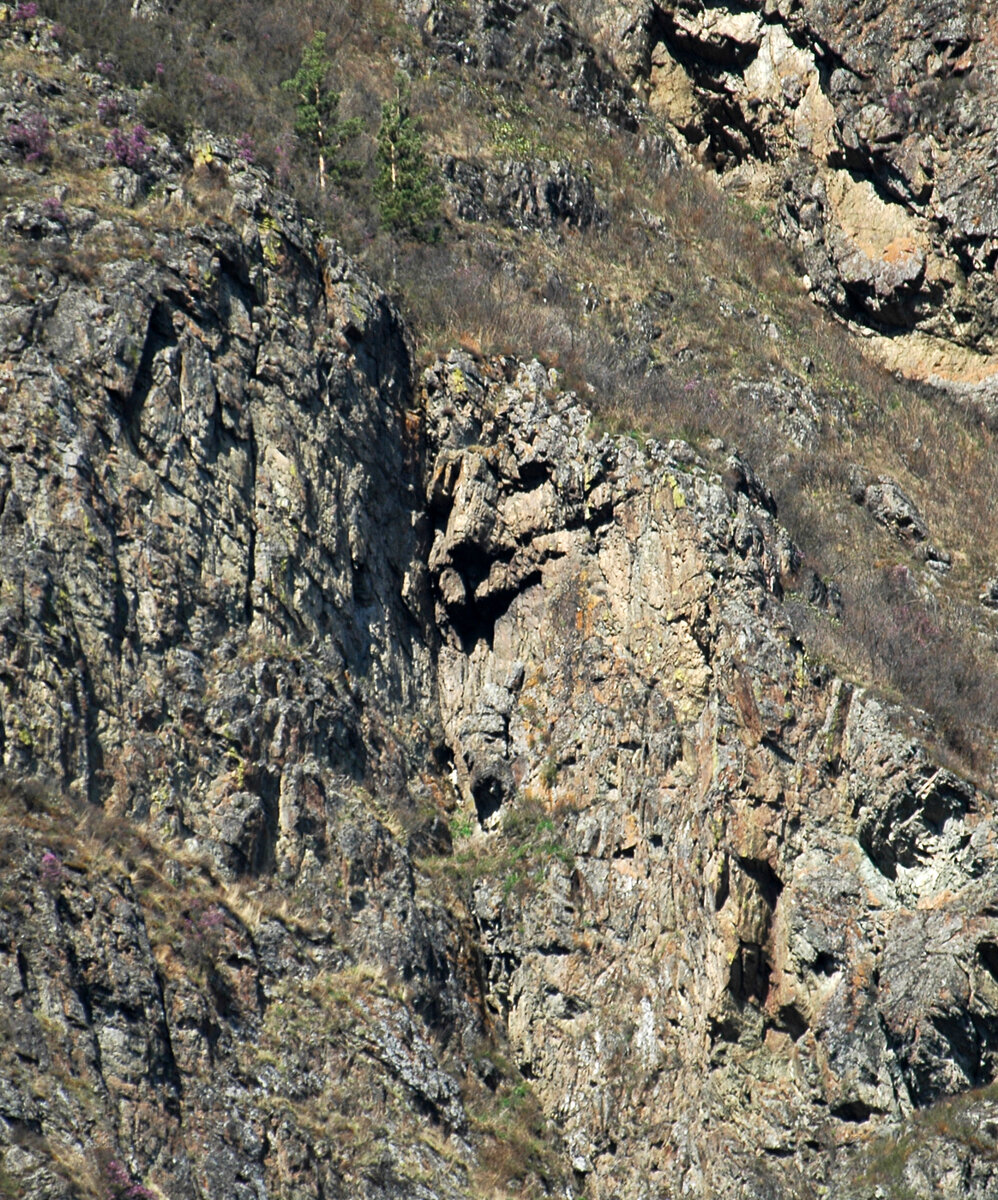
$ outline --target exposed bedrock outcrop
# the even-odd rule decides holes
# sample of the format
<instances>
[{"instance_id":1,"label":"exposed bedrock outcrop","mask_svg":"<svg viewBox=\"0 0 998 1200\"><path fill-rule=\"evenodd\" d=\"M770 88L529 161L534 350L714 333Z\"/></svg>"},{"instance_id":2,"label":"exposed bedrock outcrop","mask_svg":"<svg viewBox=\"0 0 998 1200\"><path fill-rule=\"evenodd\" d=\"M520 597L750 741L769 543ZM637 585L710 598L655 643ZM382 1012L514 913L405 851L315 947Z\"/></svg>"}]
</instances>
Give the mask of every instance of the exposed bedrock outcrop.
<instances>
[{"instance_id":1,"label":"exposed bedrock outcrop","mask_svg":"<svg viewBox=\"0 0 998 1200\"><path fill-rule=\"evenodd\" d=\"M448 196L456 214L464 220L484 221L492 220L521 229L545 229L563 223L571 228L582 230L607 223L607 214L597 201L593 184L588 174L579 174L564 162L527 162L505 161L490 170L474 163L449 157L441 165Z\"/></svg>"},{"instance_id":2,"label":"exposed bedrock outcrop","mask_svg":"<svg viewBox=\"0 0 998 1200\"><path fill-rule=\"evenodd\" d=\"M916 1195L925 1178L940 1196L994 1195L992 1084L998 1064L998 881L993 800L935 763L882 701L810 660L781 607L781 585L798 560L767 490L737 454L714 476L687 445L598 436L577 399L540 365L454 354L416 377L403 325L387 299L220 142L140 227L121 218L110 254L96 216L78 208L40 238L68 238L85 271L53 270L35 291L4 276L0 389L0 750L6 775L35 782L0 794L5 852L0 900L0 1169L33 1196L54 1200L101 1188L102 1147L167 1197L482 1196L515 1182L591 1196L875 1196L883 1160ZM202 172L232 196L228 216L176 231ZM538 1105L511 1158L489 1159L527 1103ZM957 1128L930 1120L945 1097L962 1097Z\"/></svg>"},{"instance_id":3,"label":"exposed bedrock outcrop","mask_svg":"<svg viewBox=\"0 0 998 1200\"><path fill-rule=\"evenodd\" d=\"M563 1129L577 1177L595 1197L623 1194L639 1179L656 1194L800 1196L823 1185L865 1195L853 1175L852 1149L934 1101L990 1082L998 1065L998 1015L990 947L997 928L989 900L996 869L991 800L931 762L917 744L895 730L883 704L811 664L781 612L780 580L793 554L752 471L736 460L722 480L710 477L688 446L590 438L587 414L569 397L547 399L552 383L538 365L497 379L456 357L423 375L430 449L428 495L435 531L430 557L443 642L438 661L441 713L467 804L489 839L541 828L546 863L474 886L472 907L482 940L488 1003L504 1020L521 1069Z\"/></svg>"},{"instance_id":4,"label":"exposed bedrock outcrop","mask_svg":"<svg viewBox=\"0 0 998 1200\"><path fill-rule=\"evenodd\" d=\"M110 1164L170 1197L409 1195L398 1172L432 1175L442 1196L466 1181L466 1119L458 1081L483 1034L455 921L434 898L420 898L406 842L444 849L439 810L449 785L438 777L432 612L427 581L421 419L412 409L411 355L398 313L332 242L316 241L296 209L218 141L191 174L166 176L166 202L112 225L80 207L12 243L0 309L0 747L4 778L36 781L24 796L0 783L3 854L0 911L0 1178L11 1193L47 1200L108 1193ZM202 185L227 188L228 216L190 228L191 200ZM52 264L36 290L16 285L17 254L41 244ZM457 1147L447 1161L412 1134L424 1124ZM59 270L64 247L82 267ZM446 1074L436 1059L456 1053Z\"/></svg>"},{"instance_id":5,"label":"exposed bedrock outcrop","mask_svg":"<svg viewBox=\"0 0 998 1200\"><path fill-rule=\"evenodd\" d=\"M888 358L915 374L977 384L991 375L998 296L998 185L995 172L994 117L998 81L995 18L990 6L946 0L931 5L912 0L890 5L828 4L821 0L768 0L764 3L648 3L602 5L595 18L618 65L653 108L671 123L697 158L717 170L731 186L776 207L781 230L799 249L808 283L815 295L844 315L895 339L881 346ZM914 331L921 337L899 344L896 334Z\"/></svg>"},{"instance_id":6,"label":"exposed bedrock outcrop","mask_svg":"<svg viewBox=\"0 0 998 1200\"><path fill-rule=\"evenodd\" d=\"M410 364L402 327L385 299L351 269L333 243L315 244L292 208L271 202L248 172L235 196L235 220L156 237L148 258L105 261L90 284L64 274L40 297L8 302L4 315L5 368L0 485L3 530L0 617L5 643L0 751L8 771L42 771L91 800L213 845L234 872L275 866L294 875L306 851L295 829L305 820L305 782L281 761L305 771L334 744L344 776L362 781L371 763L362 734L364 691L378 694L378 721L426 707L429 695L429 629L421 579L421 455L418 420L406 413ZM309 659L273 666L281 645L314 647ZM215 801L187 801L210 779Z\"/></svg>"}]
</instances>

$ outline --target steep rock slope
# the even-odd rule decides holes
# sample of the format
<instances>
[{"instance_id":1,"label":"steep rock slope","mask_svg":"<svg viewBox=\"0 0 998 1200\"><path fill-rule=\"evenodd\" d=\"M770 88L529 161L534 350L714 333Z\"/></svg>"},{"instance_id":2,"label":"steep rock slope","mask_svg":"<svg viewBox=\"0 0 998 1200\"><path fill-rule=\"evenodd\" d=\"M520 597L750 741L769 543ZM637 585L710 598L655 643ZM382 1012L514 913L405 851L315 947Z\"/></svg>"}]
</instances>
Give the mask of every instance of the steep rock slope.
<instances>
[{"instance_id":1,"label":"steep rock slope","mask_svg":"<svg viewBox=\"0 0 998 1200\"><path fill-rule=\"evenodd\" d=\"M879 348L892 362L918 376L976 385L983 399L992 395L998 237L998 195L995 182L994 101L998 81L995 18L987 4L947 3L831 4L816 0L781 0L771 3L657 3L592 5L593 19L619 65L653 109L665 117L696 156L754 201L776 207L782 233L798 245L809 285L816 296L842 314L885 336Z\"/></svg>"},{"instance_id":2,"label":"steep rock slope","mask_svg":"<svg viewBox=\"0 0 998 1200\"><path fill-rule=\"evenodd\" d=\"M72 149L90 175L92 204L46 204L47 177L22 168L5 219L0 486L2 754L8 783L3 792L1 1185L40 1197L99 1196L133 1178L167 1196L442 1196L522 1194L764 1196L993 1193L998 974L993 800L930 760L899 711L809 659L780 600L797 555L752 467L732 453L716 474L688 446L596 437L585 409L540 365L454 354L418 375L401 321L386 298L225 142L203 138L182 154L161 140L142 173L101 161L99 132Z\"/></svg>"},{"instance_id":3,"label":"steep rock slope","mask_svg":"<svg viewBox=\"0 0 998 1200\"><path fill-rule=\"evenodd\" d=\"M227 841L203 809L188 810L183 791L264 738L278 757L293 743L299 762L318 748L276 701L266 723L242 723L258 687L278 698L282 688L267 677L251 686L254 651L289 638L324 647L307 670L323 674L328 732L349 772L364 778L359 691L367 682L378 694L381 721L426 702L427 633L418 581L406 576L418 554L419 445L404 413L410 367L403 334L385 299L352 272L333 245L316 245L292 209L271 208L255 174L235 180L233 221L168 230L184 201L165 206L162 228L99 221L95 212L70 208L65 225L45 219L43 207L27 203L14 215L15 232L83 258L96 247L89 280L53 272L32 287L9 286L5 322L4 424L4 519L3 608L10 666L4 708L3 760L13 771L44 766L87 798L187 835ZM219 792L241 867L297 867L294 827L304 792L277 771L239 801ZM306 696L314 685L307 674L287 685ZM170 768L151 793L147 780L169 761ZM187 699L174 711L165 699L181 693ZM209 173L226 171L217 151Z\"/></svg>"},{"instance_id":4,"label":"steep rock slope","mask_svg":"<svg viewBox=\"0 0 998 1200\"><path fill-rule=\"evenodd\" d=\"M468 1129L458 1085L434 1060L453 1039L462 1063L482 1035L454 922L432 898L420 903L405 842L412 831L429 847L448 841L437 811L433 661L425 560L420 419L407 408L412 393L410 352L397 313L330 242L317 242L297 211L224 144L199 140L194 167L161 140L140 170L119 169L67 135L60 152L73 155L95 207L50 201L44 175L11 171L21 192L5 214L0 402L0 664L0 749L6 778L43 780L42 791L3 790L4 1186L36 1196L105 1195L122 1171L170 1196L398 1194L397 1171L432 1176L444 1194L466 1184L465 1145L442 1157L449 1135Z\"/></svg>"},{"instance_id":5,"label":"steep rock slope","mask_svg":"<svg viewBox=\"0 0 998 1200\"><path fill-rule=\"evenodd\" d=\"M472 905L488 966L486 993L545 1109L559 1118L575 1168L596 1196L618 1195L642 1178L655 1194L808 1196L824 1184L849 1189L850 1152L882 1124L993 1079L998 1038L995 966L993 802L927 758L878 701L811 663L780 609L780 579L794 552L774 520L771 500L744 463L732 456L722 479L708 475L687 446L587 439L587 415L564 397L549 405L543 371L521 372L512 384L476 377L471 364L454 362L424 377L436 459L429 490L438 530L430 557L439 593L441 709L464 789L482 824L523 843L533 874L513 855L504 881L486 878L472 886ZM994 1176L981 1168L974 1186L994 1187Z\"/></svg>"},{"instance_id":6,"label":"steep rock slope","mask_svg":"<svg viewBox=\"0 0 998 1200\"><path fill-rule=\"evenodd\" d=\"M710 476L687 447L588 439L588 416L536 366L479 368L461 356L430 370L421 381L427 428L426 509L404 486L379 485L383 516L415 513L426 533L409 571L431 574L441 644L412 715L434 725L436 704L461 791L458 855L429 860L417 907L410 855L357 801L358 755L368 752L367 782L390 827L406 814L405 785L433 772L433 757L409 747L394 775L373 765L380 719L363 724L334 670L336 636L287 623L239 674L218 632L192 637L187 655L205 661L197 690L165 667L159 700L164 726L133 738L141 749L181 724L151 770L128 774L130 811L210 852L223 873L275 877L339 932L294 937L285 922L265 915L252 933L227 899L206 906L185 875L211 869L177 860L170 885L180 916L171 932L161 884L145 912L128 884L62 852L63 864L42 861L44 833L12 835L17 864L8 882L9 1018L28 1044L21 1060L58 1079L58 1062L82 1061L94 1092L32 1096L24 1067L12 1072L7 1124L82 1154L99 1113L137 1171L170 1193L244 1194L268 1185L335 1190L340 1171L359 1171L347 1127L302 1132L302 1096L346 1107L358 1099L349 1066L330 1095L337 1060L357 1053L343 1024L344 990L362 1012L354 1038L448 1134L468 1131L459 1090L406 1012L424 1013L435 1036L470 1046L483 1028L461 989L477 989L541 1107L565 1137L565 1165L592 1196L633 1193L640 1178L697 1195L794 1194L847 1168L849 1147L936 1099L989 1082L995 1070L994 849L989 802L892 729L882 705L810 665L779 610L779 579L793 553L749 467L733 457L723 479ZM101 629L71 580L111 571L124 528L115 520L107 544L69 545L45 564L63 615L30 580L6 611L11 645L37 654L7 676L5 746L18 773L45 773L45 734L80 732L73 710L54 720L34 697L43 663L54 691L62 676L51 624L72 621L82 646ZM17 548L61 534L34 483L39 442L6 440L11 481L5 507ZM348 310L326 309L344 339L343 366L377 361L387 343L407 362L394 318L361 321L381 304L355 279ZM351 404L355 445L377 446L383 421L405 415L390 386L369 390L369 410L345 386L312 399L321 420ZM316 452L315 470L375 488L382 463L361 464L341 440L303 435L287 449ZM124 770L135 752L116 721L118 699L91 685L95 756ZM466 894L477 939L478 974L460 979L461 946L431 897ZM209 759L211 729L198 730L192 692L245 732L232 755ZM140 467L141 458L121 433L91 453L91 479ZM392 661L406 664L405 576L397 573L383 600L401 626ZM145 605L177 603L176 575L160 570L140 590ZM426 1150L435 1192L461 1187L458 1168ZM85 792L86 762L52 758L48 773ZM253 645L252 615L237 603L222 632ZM269 776L278 775L274 842L262 852ZM22 1139L6 1168L29 1178L39 1147ZM109 389L81 392L91 410L112 421L118 400ZM203 386L184 395L200 422L215 409L215 392ZM351 278L330 246L324 273L333 294ZM172 783L184 798L176 832L158 794ZM411 1170L387 1125L385 1172ZM334 537L349 537L351 509L340 502L328 514ZM6 411L28 417L44 393L24 388ZM371 529L358 556L370 563L389 541ZM392 713L392 690L377 682L364 700ZM173 746L204 747L196 777ZM200 509L215 502L215 476L203 477ZM982 1196L994 1180L975 1167ZM111 783L104 809L122 804ZM406 983L397 994L377 974Z\"/></svg>"}]
</instances>

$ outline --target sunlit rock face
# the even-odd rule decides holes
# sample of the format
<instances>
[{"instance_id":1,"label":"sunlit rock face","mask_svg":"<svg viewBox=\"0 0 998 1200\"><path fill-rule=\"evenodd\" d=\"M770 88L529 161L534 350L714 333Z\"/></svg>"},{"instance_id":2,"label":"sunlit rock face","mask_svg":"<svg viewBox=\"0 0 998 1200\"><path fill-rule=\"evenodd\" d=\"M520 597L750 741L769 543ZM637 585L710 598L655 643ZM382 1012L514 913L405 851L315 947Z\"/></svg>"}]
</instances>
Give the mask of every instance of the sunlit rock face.
<instances>
[{"instance_id":1,"label":"sunlit rock face","mask_svg":"<svg viewBox=\"0 0 998 1200\"><path fill-rule=\"evenodd\" d=\"M807 655L782 599L800 558L752 465L721 447L712 468L685 442L606 436L560 375L535 362L457 352L418 367L404 323L385 294L226 141L205 136L194 149L155 141L145 176L111 170L100 203L13 198L4 212L0 339L0 1193L63 1200L82 1195L401 1200L519 1194L624 1197L993 1196L998 1036L998 887L993 799L933 759L917 736L918 720ZM893 53L898 6L856 33L845 10L610 7L619 60L684 137L734 178L752 156L787 178L783 214L833 301L961 351L989 352L987 272L989 179L959 192L932 143L913 167L919 97L934 79L971 124L932 136L976 138L974 80L989 70L981 15L942 13L923 79ZM440 11L423 5L426 32L504 62L519 20L537 19L539 64L583 111L625 123L638 100L609 78L561 9L510 5ZM525 229L602 223L585 171L557 162L505 167L481 193L491 205L505 179ZM888 476L856 474L849 491L879 525L942 570L950 564L912 500ZM65 77L61 102L93 106L85 78ZM731 121L703 103L708 78L721 81ZM815 428L795 400L791 436L805 443Z\"/></svg>"},{"instance_id":2,"label":"sunlit rock face","mask_svg":"<svg viewBox=\"0 0 998 1200\"><path fill-rule=\"evenodd\" d=\"M692 157L715 170L736 194L775 210L781 232L798 247L802 272L815 297L880 336L879 349L891 365L919 378L948 382L993 409L995 385L996 255L998 251L998 185L994 169L993 111L998 82L995 19L988 6L952 2L869 5L805 2L747 5L664 3L601 5L594 18L616 61L651 108L673 126Z\"/></svg>"}]
</instances>

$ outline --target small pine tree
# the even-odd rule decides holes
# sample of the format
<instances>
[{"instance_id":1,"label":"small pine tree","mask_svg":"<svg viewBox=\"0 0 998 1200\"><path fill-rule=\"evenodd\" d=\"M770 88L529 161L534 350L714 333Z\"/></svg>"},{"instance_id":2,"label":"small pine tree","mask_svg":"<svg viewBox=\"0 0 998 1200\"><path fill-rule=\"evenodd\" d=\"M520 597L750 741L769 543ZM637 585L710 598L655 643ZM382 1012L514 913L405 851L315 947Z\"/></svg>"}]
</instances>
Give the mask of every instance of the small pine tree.
<instances>
[{"instance_id":1,"label":"small pine tree","mask_svg":"<svg viewBox=\"0 0 998 1200\"><path fill-rule=\"evenodd\" d=\"M361 133L362 123L356 118L341 121L338 116L340 93L329 88L327 82L331 64L325 52L327 34L319 31L303 49L301 62L296 75L281 84L282 89L292 94L296 100L295 132L317 156L319 189L324 192L328 175L338 179L357 172L359 164L340 158L339 154L345 143Z\"/></svg>"},{"instance_id":2,"label":"small pine tree","mask_svg":"<svg viewBox=\"0 0 998 1200\"><path fill-rule=\"evenodd\" d=\"M410 91L406 78L400 74L396 79L396 96L382 105L382 118L377 140L377 173L373 190L380 207L382 224L387 228L397 232L405 231L418 238L434 241L440 230L432 225L439 215L443 189L433 178L433 169L424 152L422 134L409 109Z\"/></svg>"}]
</instances>

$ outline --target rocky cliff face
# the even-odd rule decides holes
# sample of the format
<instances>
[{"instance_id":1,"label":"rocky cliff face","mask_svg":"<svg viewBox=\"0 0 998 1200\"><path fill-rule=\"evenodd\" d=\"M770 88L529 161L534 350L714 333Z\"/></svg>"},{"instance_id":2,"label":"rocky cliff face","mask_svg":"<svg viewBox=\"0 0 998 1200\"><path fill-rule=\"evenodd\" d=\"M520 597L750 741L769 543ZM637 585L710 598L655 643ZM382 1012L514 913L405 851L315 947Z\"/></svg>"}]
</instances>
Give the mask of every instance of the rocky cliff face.
<instances>
[{"instance_id":1,"label":"rocky cliff face","mask_svg":"<svg viewBox=\"0 0 998 1200\"><path fill-rule=\"evenodd\" d=\"M167 173L170 200L115 224L73 206L56 222L31 198L7 216L13 246L68 251L87 268L44 276L37 289L8 267L5 280L3 404L0 408L3 656L0 749L8 778L38 778L62 802L5 792L4 1018L9 1036L4 1105L8 1176L39 1197L105 1193L108 1161L122 1163L168 1195L338 1194L343 1171L379 1170L378 1101L364 1098L375 1062L425 1092L446 1131L466 1128L457 1083L437 1069L418 1010L431 1012L435 1039L476 1039L480 1025L459 976L452 924L435 901L420 906L405 837L428 820L427 846L448 836L437 815L434 639L426 578L421 419L411 410L411 362L403 328L387 301L328 243L316 243L296 212L217 146L200 146L202 185L229 188L228 220L174 227L200 185ZM217 890L235 879L250 885L240 898Z\"/></svg>"},{"instance_id":2,"label":"rocky cliff face","mask_svg":"<svg viewBox=\"0 0 998 1200\"><path fill-rule=\"evenodd\" d=\"M648 103L670 123L694 157L718 171L732 189L775 209L782 234L797 244L806 281L817 298L883 339L877 344L889 361L919 377L952 381L990 405L994 389L995 276L998 228L993 115L997 75L995 16L987 4L947 3L831 4L818 0L783 0L744 4L681 2L591 5L592 18L618 66Z\"/></svg>"},{"instance_id":3,"label":"rocky cliff face","mask_svg":"<svg viewBox=\"0 0 998 1200\"><path fill-rule=\"evenodd\" d=\"M436 461L429 478L437 531L430 557L438 592L440 710L469 813L473 802L482 830L470 840L483 854L492 838L527 847L522 860L513 853L504 881L487 877L472 884L471 904L486 964L486 1000L507 1025L512 1048L545 1110L557 1118L580 1183L598 1197L633 1191L637 1178L656 1195L851 1194L851 1165L874 1130L992 1079L998 1032L992 944L998 931L988 907L994 867L990 800L930 761L878 700L810 663L780 607L780 579L793 555L766 492L735 456L719 479L685 446L589 439L586 414L568 398L544 399L548 383L540 369L495 382L454 361L424 376ZM995 1187L986 1169L974 1186Z\"/></svg>"},{"instance_id":4,"label":"rocky cliff face","mask_svg":"<svg viewBox=\"0 0 998 1200\"><path fill-rule=\"evenodd\" d=\"M0 750L4 766L0 892L0 1193L51 1198L152 1193L170 1197L448 1197L502 1195L761 1197L995 1194L998 1016L997 866L993 799L932 760L905 713L810 658L781 596L799 556L751 465L718 445L709 464L686 445L601 436L577 398L540 364L454 353L421 371L391 303L223 140L201 138L183 154L161 142L146 173L106 165L83 129L73 152L93 175L92 203L47 204L46 179L23 169L4 219L0 388Z\"/></svg>"}]
</instances>

